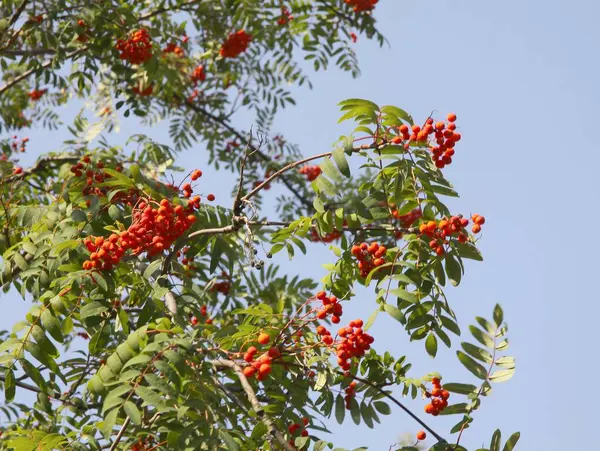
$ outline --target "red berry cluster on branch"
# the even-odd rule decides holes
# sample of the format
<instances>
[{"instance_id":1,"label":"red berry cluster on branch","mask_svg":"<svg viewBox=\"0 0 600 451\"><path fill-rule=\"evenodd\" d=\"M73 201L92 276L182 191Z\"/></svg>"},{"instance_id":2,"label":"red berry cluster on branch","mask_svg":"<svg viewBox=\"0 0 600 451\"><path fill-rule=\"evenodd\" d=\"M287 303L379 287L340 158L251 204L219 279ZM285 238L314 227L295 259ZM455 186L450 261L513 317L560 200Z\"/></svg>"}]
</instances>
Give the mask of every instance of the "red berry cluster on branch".
<instances>
[{"instance_id":1,"label":"red berry cluster on branch","mask_svg":"<svg viewBox=\"0 0 600 451\"><path fill-rule=\"evenodd\" d=\"M405 228L411 227L414 222L421 218L422 214L422 210L418 207L407 213L401 216L396 208L392 205L389 206L392 208L392 216L399 221L400 225Z\"/></svg>"},{"instance_id":2,"label":"red berry cluster on branch","mask_svg":"<svg viewBox=\"0 0 600 451\"><path fill-rule=\"evenodd\" d=\"M478 233L481 231L481 227L485 222L485 217L482 216L477 214L473 214L472 216L472 220L474 223L472 227L472 232L474 233Z\"/></svg>"},{"instance_id":3,"label":"red berry cluster on branch","mask_svg":"<svg viewBox=\"0 0 600 451\"><path fill-rule=\"evenodd\" d=\"M344 0L344 2L353 8L354 12L358 12L369 11L373 10L378 2L378 0Z\"/></svg>"},{"instance_id":4,"label":"red berry cluster on branch","mask_svg":"<svg viewBox=\"0 0 600 451\"><path fill-rule=\"evenodd\" d=\"M426 405L424 409L426 413L434 416L438 416L448 405L447 401L450 397L450 393L443 389L439 378L434 377L431 382L432 382L433 387L431 391L432 392L426 391L425 395L427 398L431 398L431 402Z\"/></svg>"},{"instance_id":5,"label":"red berry cluster on branch","mask_svg":"<svg viewBox=\"0 0 600 451\"><path fill-rule=\"evenodd\" d=\"M153 92L153 85L149 85L149 86L142 90L137 86L133 87L132 91L136 94L141 96L143 97L150 96Z\"/></svg>"},{"instance_id":6,"label":"red berry cluster on branch","mask_svg":"<svg viewBox=\"0 0 600 451\"><path fill-rule=\"evenodd\" d=\"M47 93L48 89L33 89L28 93L28 97L34 102L39 100L43 95Z\"/></svg>"},{"instance_id":7,"label":"red berry cluster on branch","mask_svg":"<svg viewBox=\"0 0 600 451\"><path fill-rule=\"evenodd\" d=\"M311 182L318 178L322 171L320 167L316 165L306 165L308 166L304 166L298 170L299 173L305 175L308 181Z\"/></svg>"},{"instance_id":8,"label":"red berry cluster on branch","mask_svg":"<svg viewBox=\"0 0 600 451\"><path fill-rule=\"evenodd\" d=\"M287 6L281 6L281 15L277 22L280 26L283 26L289 23L289 21L293 20L293 16L291 12Z\"/></svg>"},{"instance_id":9,"label":"red berry cluster on branch","mask_svg":"<svg viewBox=\"0 0 600 451\"><path fill-rule=\"evenodd\" d=\"M330 243L337 240L341 237L342 233L336 229L331 232L323 234L325 235L320 235L316 228L312 228L311 231L311 241L316 242Z\"/></svg>"},{"instance_id":10,"label":"red berry cluster on branch","mask_svg":"<svg viewBox=\"0 0 600 451\"><path fill-rule=\"evenodd\" d=\"M299 429L300 431L300 436L302 437L306 437L310 434L306 428L307 427L309 423L309 419L307 418L303 418L303 424L293 423L288 426L288 431L290 435L294 436ZM293 447L295 447L295 442L293 438L289 440L289 445Z\"/></svg>"},{"instance_id":11,"label":"red berry cluster on branch","mask_svg":"<svg viewBox=\"0 0 600 451\"><path fill-rule=\"evenodd\" d=\"M150 449L154 449L154 438L151 434L144 439L145 438L139 438L132 446L130 451L149 451Z\"/></svg>"},{"instance_id":12,"label":"red berry cluster on branch","mask_svg":"<svg viewBox=\"0 0 600 451\"><path fill-rule=\"evenodd\" d=\"M351 407L350 403L355 394L357 383L356 381L352 381L349 385L345 390L345 397L344 395L345 405L346 409L350 410L352 408Z\"/></svg>"},{"instance_id":13,"label":"red berry cluster on branch","mask_svg":"<svg viewBox=\"0 0 600 451\"><path fill-rule=\"evenodd\" d=\"M230 34L227 39L222 45L220 51L220 55L225 58L234 58L238 56L242 53L246 51L252 39L252 36L243 30L238 31Z\"/></svg>"},{"instance_id":14,"label":"red berry cluster on branch","mask_svg":"<svg viewBox=\"0 0 600 451\"><path fill-rule=\"evenodd\" d=\"M22 138L19 143L18 137L16 136L12 136L13 142L11 143L11 147L14 152L17 152L17 148L19 152L24 153L26 150L26 145L29 141L29 137Z\"/></svg>"},{"instance_id":15,"label":"red berry cluster on branch","mask_svg":"<svg viewBox=\"0 0 600 451\"><path fill-rule=\"evenodd\" d=\"M348 326L339 329L338 334L341 339L337 346L337 363L344 371L348 371L351 366L350 360L353 358L360 358L364 356L365 352L370 349L370 345L374 342L374 338L362 330L363 322L361 319L350 321Z\"/></svg>"},{"instance_id":16,"label":"red berry cluster on branch","mask_svg":"<svg viewBox=\"0 0 600 451\"><path fill-rule=\"evenodd\" d=\"M231 284L229 276L224 272L220 276L224 279L214 283L211 288L212 293L213 292L217 292L225 295L229 294L230 288L231 288Z\"/></svg>"},{"instance_id":17,"label":"red berry cluster on branch","mask_svg":"<svg viewBox=\"0 0 600 451\"><path fill-rule=\"evenodd\" d=\"M352 246L351 251L352 255L356 257L358 261L358 268L360 272L360 276L364 278L375 268L385 264L385 255L387 251L386 247L375 242L369 244L365 242L353 246Z\"/></svg>"},{"instance_id":18,"label":"red berry cluster on branch","mask_svg":"<svg viewBox=\"0 0 600 451\"><path fill-rule=\"evenodd\" d=\"M318 310L316 315L318 319L325 319L330 315L332 323L337 324L340 322L340 319L343 314L343 308L337 297L333 296L328 296L323 290L316 294L316 298L322 302L322 308Z\"/></svg>"},{"instance_id":19,"label":"red berry cluster on branch","mask_svg":"<svg viewBox=\"0 0 600 451\"><path fill-rule=\"evenodd\" d=\"M197 65L192 72L191 79L194 84L194 86L196 86L198 82L202 82L206 79L206 75L205 70L203 65Z\"/></svg>"},{"instance_id":20,"label":"red berry cluster on branch","mask_svg":"<svg viewBox=\"0 0 600 451\"><path fill-rule=\"evenodd\" d=\"M127 39L120 39L117 41L116 48L120 53L120 59L126 60L132 64L141 64L149 60L152 56L152 45L149 32L144 27L132 33Z\"/></svg>"},{"instance_id":21,"label":"red berry cluster on branch","mask_svg":"<svg viewBox=\"0 0 600 451\"><path fill-rule=\"evenodd\" d=\"M444 218L438 222L434 221L429 221L420 225L419 230L422 234L432 238L432 239L429 243L430 248L434 250L437 255L444 255L445 251L443 246L449 243L448 238L449 238L455 235L460 243L464 243L469 239L463 229L469 224L469 220L460 215L456 216L453 216L449 219Z\"/></svg>"},{"instance_id":22,"label":"red berry cluster on branch","mask_svg":"<svg viewBox=\"0 0 600 451\"><path fill-rule=\"evenodd\" d=\"M177 44L173 43L169 43L163 50L163 57L166 57L167 54L172 53L179 57L183 57L185 53L183 48L179 47Z\"/></svg>"},{"instance_id":23,"label":"red berry cluster on branch","mask_svg":"<svg viewBox=\"0 0 600 451\"><path fill-rule=\"evenodd\" d=\"M160 254L171 246L195 221L194 209L199 208L199 203L188 202L188 207L171 203L168 199L162 199L159 203L152 201L141 201L134 210L133 215L134 220L128 229L118 234L113 233L106 240L102 237L88 237L83 242L91 253L90 259L83 263L83 269L98 269L109 270L119 263L124 254L129 250L134 256L146 252L150 257Z\"/></svg>"}]
</instances>

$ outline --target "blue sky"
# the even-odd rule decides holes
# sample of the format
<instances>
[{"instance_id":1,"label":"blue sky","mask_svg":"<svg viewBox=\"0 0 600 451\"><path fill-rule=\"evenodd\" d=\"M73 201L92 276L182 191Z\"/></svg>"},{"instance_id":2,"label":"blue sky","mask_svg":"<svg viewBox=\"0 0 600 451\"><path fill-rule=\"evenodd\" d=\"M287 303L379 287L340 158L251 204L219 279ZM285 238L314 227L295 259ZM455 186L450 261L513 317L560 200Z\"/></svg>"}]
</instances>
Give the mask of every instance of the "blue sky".
<instances>
[{"instance_id":1,"label":"blue sky","mask_svg":"<svg viewBox=\"0 0 600 451\"><path fill-rule=\"evenodd\" d=\"M596 112L600 98L598 53L600 4L591 0L478 2L462 0L432 2L381 0L375 11L380 27L392 46L381 49L361 38L356 45L363 73L356 81L334 69L311 76L316 89L296 91L297 107L282 112L274 127L309 155L327 150L340 135L350 132L350 125L337 125L337 103L345 98L360 97L405 108L416 118L425 118L433 109L441 116L455 111L462 136L453 163L445 172L462 197L450 203L458 212L483 214L487 218L481 242L485 262L469 264L461 286L447 292L465 330L475 315L490 316L494 303L501 302L510 328L511 347L508 353L517 357L517 373L511 381L498 385L476 414L474 424L465 434L462 443L471 449L487 445L496 426L507 436L514 431L522 431L518 449L552 451L587 448L597 416L593 395L575 392L575 386L593 390L598 366L592 356L596 319L600 313L595 291L596 261L600 246L593 231L600 218L594 204L598 163ZM453 351L442 349L435 360L425 356L422 343L409 343L399 324L381 314L372 330L376 348L407 356L416 377L437 369L446 380L475 382L470 374L458 364ZM402 433L419 431L420 427L397 409L374 431L350 423L341 427L332 424L335 444L351 448L367 444L371 450L387 451ZM295 259L293 269L320 278L325 272L313 262L334 260L327 248L316 245L310 258ZM54 150L66 135L39 130L31 132L30 152ZM363 289L345 311L349 317L368 317L375 307L374 294ZM9 328L27 309L14 294L1 297L5 310L0 327ZM206 170L204 181L228 207L230 186ZM179 164L187 168L206 167L202 144L183 154ZM453 422L441 417L427 420L437 432L446 435ZM138 131L134 121L122 122L119 141ZM153 129L152 136L167 143L166 126ZM423 400L406 402L422 417ZM290 269L283 253L274 260Z\"/></svg>"}]
</instances>

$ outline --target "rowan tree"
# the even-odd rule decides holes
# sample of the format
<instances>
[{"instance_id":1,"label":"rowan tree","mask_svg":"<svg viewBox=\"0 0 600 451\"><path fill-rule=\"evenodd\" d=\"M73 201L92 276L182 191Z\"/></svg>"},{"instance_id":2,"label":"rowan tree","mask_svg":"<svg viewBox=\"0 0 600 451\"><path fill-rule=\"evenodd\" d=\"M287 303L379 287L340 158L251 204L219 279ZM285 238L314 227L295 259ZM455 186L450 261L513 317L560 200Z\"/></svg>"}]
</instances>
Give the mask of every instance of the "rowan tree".
<instances>
[{"instance_id":1,"label":"rowan tree","mask_svg":"<svg viewBox=\"0 0 600 451\"><path fill-rule=\"evenodd\" d=\"M123 0L3 0L0 10L0 61L3 83L0 87L0 158L2 285L5 293L12 289L34 303L26 317L0 336L0 376L5 397L1 450L321 450L335 447L326 434L330 418L372 428L393 411L411 421L419 443L391 446L404 451L422 449L424 439L433 451L466 449L459 442L494 384L512 377L515 359L505 356L507 327L500 306L468 328L474 341L461 342L456 355L465 368L465 382L445 381L444 371L415 375L407 356L377 353L377 315L388 315L398 321L396 335L424 343L423 351L435 358L439 345L453 347L452 338L461 334L448 287L460 284L467 260L483 260L476 246L486 221L483 215L450 211L443 199L457 196L443 169L460 159L460 118L450 111L440 117L414 118L401 108L355 98L340 102L341 121L349 126L332 150L309 156L271 129L275 114L294 103L289 85L311 85L302 60L312 62L316 71L335 66L355 77L360 73L352 45L358 38L386 42L376 27L377 0L176 0L131 2ZM159 143L142 134L132 135L123 150L106 141L117 121L137 116L147 125L169 121L171 143ZM321 281L279 271L279 264L326 242L332 252ZM229 171L237 175L230 199L216 199L202 180L206 171ZM367 318L349 318L343 312L358 286L368 287L374 314ZM178 153L198 144L210 155L208 167L179 169L176 165ZM44 133L65 126L75 135L56 153L44 148ZM61 106L80 99L92 105L68 125L61 120ZM520 437L517 432L504 441L496 430L488 451L511 451ZM436 432L437 415L457 415L457 424L446 433ZM275 201L275 217L264 213L274 183L287 192ZM422 400L422 411L412 412L391 391ZM254 115L253 129L245 130L234 125L239 111ZM20 167L20 153L33 151L41 155L33 166ZM34 402L21 402L26 391L36 396Z\"/></svg>"}]
</instances>

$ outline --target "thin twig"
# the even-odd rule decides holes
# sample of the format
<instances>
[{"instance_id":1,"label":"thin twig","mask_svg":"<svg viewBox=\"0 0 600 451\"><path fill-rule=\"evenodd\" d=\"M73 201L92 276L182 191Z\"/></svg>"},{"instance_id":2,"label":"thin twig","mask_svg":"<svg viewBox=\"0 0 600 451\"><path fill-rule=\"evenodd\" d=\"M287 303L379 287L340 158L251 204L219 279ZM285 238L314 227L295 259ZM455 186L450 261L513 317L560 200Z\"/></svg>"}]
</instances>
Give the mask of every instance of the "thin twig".
<instances>
[{"instance_id":1,"label":"thin twig","mask_svg":"<svg viewBox=\"0 0 600 451\"><path fill-rule=\"evenodd\" d=\"M118 445L121 439L124 434L126 429L131 421L129 416L128 415L123 424L109 450L110 451L114 451Z\"/></svg>"},{"instance_id":2,"label":"thin twig","mask_svg":"<svg viewBox=\"0 0 600 451\"><path fill-rule=\"evenodd\" d=\"M230 360L221 359L210 362L216 367L224 367L232 369L235 371L246 394L249 401L253 407L258 417L262 418L270 434L275 437L282 447L287 451L295 451L295 447L293 447L288 443L283 435L276 427L273 421L270 417L264 410L257 398L254 390L238 364Z\"/></svg>"}]
</instances>

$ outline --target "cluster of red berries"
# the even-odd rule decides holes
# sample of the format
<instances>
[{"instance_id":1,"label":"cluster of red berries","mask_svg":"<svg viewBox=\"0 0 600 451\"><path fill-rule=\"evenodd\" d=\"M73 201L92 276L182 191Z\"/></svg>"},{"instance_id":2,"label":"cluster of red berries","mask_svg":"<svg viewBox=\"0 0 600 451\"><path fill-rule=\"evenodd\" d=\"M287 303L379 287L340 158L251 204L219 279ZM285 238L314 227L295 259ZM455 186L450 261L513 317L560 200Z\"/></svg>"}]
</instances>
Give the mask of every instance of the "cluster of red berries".
<instances>
[{"instance_id":1,"label":"cluster of red berries","mask_svg":"<svg viewBox=\"0 0 600 451\"><path fill-rule=\"evenodd\" d=\"M142 90L137 86L135 86L132 90L134 93L142 97L149 96L153 93L153 85L149 85L149 86Z\"/></svg>"},{"instance_id":2,"label":"cluster of red berries","mask_svg":"<svg viewBox=\"0 0 600 451\"><path fill-rule=\"evenodd\" d=\"M146 439L141 438L136 441L132 446L130 451L147 451L151 449L154 449L153 444L154 446L154 436L150 435L145 438Z\"/></svg>"},{"instance_id":3,"label":"cluster of red berries","mask_svg":"<svg viewBox=\"0 0 600 451\"><path fill-rule=\"evenodd\" d=\"M273 359L281 358L281 353L278 347L271 347L267 352L263 354L256 360L255 357L259 350L254 346L251 346L244 354L243 358L249 365L243 368L243 374L249 378L255 376L258 381L264 380L272 371L272 363ZM269 335L265 333L261 333L258 337L258 342L263 345L268 343L270 339Z\"/></svg>"},{"instance_id":4,"label":"cluster of red berries","mask_svg":"<svg viewBox=\"0 0 600 451\"><path fill-rule=\"evenodd\" d=\"M11 144L12 150L17 153L17 148L19 152L24 153L26 150L26 145L29 141L29 137L22 138L19 144L18 137L13 135L12 139L14 140Z\"/></svg>"},{"instance_id":5,"label":"cluster of red berries","mask_svg":"<svg viewBox=\"0 0 600 451\"><path fill-rule=\"evenodd\" d=\"M280 26L283 26L289 23L289 21L293 20L293 16L291 12L287 6L281 6L281 15L277 22Z\"/></svg>"},{"instance_id":6,"label":"cluster of red berries","mask_svg":"<svg viewBox=\"0 0 600 451\"><path fill-rule=\"evenodd\" d=\"M306 428L307 427L309 423L309 419L307 418L303 418L303 424L294 423L288 426L288 431L291 436L295 435L298 430L301 430L300 435L302 437L306 437L310 434ZM295 447L295 442L293 438L289 440L289 445L293 447Z\"/></svg>"},{"instance_id":7,"label":"cluster of red berries","mask_svg":"<svg viewBox=\"0 0 600 451\"><path fill-rule=\"evenodd\" d=\"M391 205L392 211L392 216L399 221L400 225L405 228L408 228L422 216L422 210L418 207L407 213L403 215L399 215L398 210L394 208L396 207Z\"/></svg>"},{"instance_id":8,"label":"cluster of red berries","mask_svg":"<svg viewBox=\"0 0 600 451\"><path fill-rule=\"evenodd\" d=\"M461 139L461 134L456 132L456 116L453 112L447 115L448 124L442 121L435 122L432 118L428 118L424 126L413 125L411 130L405 123L398 128L400 134L391 140L392 143L397 144L404 143L404 147L408 149L409 142L426 143L430 138L432 134L435 139L435 144L430 143L430 150L432 153L432 158L437 168L441 169L452 163L452 158L455 152L454 148L456 143Z\"/></svg>"},{"instance_id":9,"label":"cluster of red berries","mask_svg":"<svg viewBox=\"0 0 600 451\"><path fill-rule=\"evenodd\" d=\"M343 314L343 308L337 297L333 296L329 296L323 291L317 292L316 298L322 302L322 307L317 312L316 317L319 319L326 319L328 315L331 315L331 322L335 324L339 323ZM330 342L325 344L331 344Z\"/></svg>"},{"instance_id":10,"label":"cluster of red berries","mask_svg":"<svg viewBox=\"0 0 600 451\"><path fill-rule=\"evenodd\" d=\"M127 39L120 39L117 41L116 48L120 53L120 59L126 60L132 64L141 64L149 60L152 56L152 45L149 32L144 27L132 33Z\"/></svg>"},{"instance_id":11,"label":"cluster of red berries","mask_svg":"<svg viewBox=\"0 0 600 451\"><path fill-rule=\"evenodd\" d=\"M88 333L84 332L78 332L76 335L86 340L90 339L89 338L89 337Z\"/></svg>"},{"instance_id":12,"label":"cluster of red berries","mask_svg":"<svg viewBox=\"0 0 600 451\"><path fill-rule=\"evenodd\" d=\"M336 350L337 350L338 365L345 371L349 370L351 366L350 360L353 358L360 358L370 349L370 345L374 342L374 338L362 330L363 321L359 319L351 321L348 326L340 328L337 335L342 338L338 343Z\"/></svg>"},{"instance_id":13,"label":"cluster of red berries","mask_svg":"<svg viewBox=\"0 0 600 451\"><path fill-rule=\"evenodd\" d=\"M447 407L450 394L448 391L445 390L444 391L439 378L435 377L431 380L433 388L432 388L431 392L427 391L425 393L426 398L431 398L431 402L424 407L425 412L434 416L438 415Z\"/></svg>"},{"instance_id":14,"label":"cluster of red berries","mask_svg":"<svg viewBox=\"0 0 600 451\"><path fill-rule=\"evenodd\" d=\"M43 95L47 93L48 89L33 89L28 93L28 97L34 102L39 100Z\"/></svg>"},{"instance_id":15,"label":"cluster of red berries","mask_svg":"<svg viewBox=\"0 0 600 451\"><path fill-rule=\"evenodd\" d=\"M375 6L378 2L378 0L344 0L344 2L353 8L354 12L358 12L369 11L375 8Z\"/></svg>"},{"instance_id":16,"label":"cluster of red berries","mask_svg":"<svg viewBox=\"0 0 600 451\"><path fill-rule=\"evenodd\" d=\"M193 327L197 325L199 321L197 317L193 315L190 319L190 323ZM202 317L207 317L207 306L203 305L200 310L200 314ZM209 318L206 318L205 323L205 324L209 325L213 323L213 320Z\"/></svg>"},{"instance_id":17,"label":"cluster of red berries","mask_svg":"<svg viewBox=\"0 0 600 451\"><path fill-rule=\"evenodd\" d=\"M229 290L231 289L231 283L229 277L224 271L220 276L224 279L217 282L215 282L211 288L211 291L218 293L225 294L225 295L229 294Z\"/></svg>"},{"instance_id":18,"label":"cluster of red berries","mask_svg":"<svg viewBox=\"0 0 600 451\"><path fill-rule=\"evenodd\" d=\"M465 243L468 239L468 237L464 231L464 228L469 224L469 220L459 215L457 216L453 216L449 219L443 219L438 222L434 221L429 221L420 225L419 230L422 234L432 238L429 244L430 248L434 250L437 255L444 255L445 251L443 245L448 244L448 238L457 234L457 238L460 243Z\"/></svg>"},{"instance_id":19,"label":"cluster of red berries","mask_svg":"<svg viewBox=\"0 0 600 451\"><path fill-rule=\"evenodd\" d=\"M172 53L179 57L183 57L185 53L183 48L179 47L177 44L173 43L169 43L163 50L163 57L166 57L167 54Z\"/></svg>"},{"instance_id":20,"label":"cluster of red berries","mask_svg":"<svg viewBox=\"0 0 600 451\"><path fill-rule=\"evenodd\" d=\"M334 230L321 236L318 232L314 227L311 231L311 241L315 242L319 242L328 243L338 240L342 235L341 231Z\"/></svg>"},{"instance_id":21,"label":"cluster of red berries","mask_svg":"<svg viewBox=\"0 0 600 451\"><path fill-rule=\"evenodd\" d=\"M77 25L79 29L79 32L76 39L79 42L84 43L86 42L90 39L87 35L87 29L88 27L85 21L81 19L77 20Z\"/></svg>"},{"instance_id":22,"label":"cluster of red berries","mask_svg":"<svg viewBox=\"0 0 600 451\"><path fill-rule=\"evenodd\" d=\"M369 244L364 242L352 246L351 251L352 255L356 257L358 261L358 268L360 272L360 276L364 278L375 268L385 264L385 255L387 251L386 247L375 242Z\"/></svg>"},{"instance_id":23,"label":"cluster of red berries","mask_svg":"<svg viewBox=\"0 0 600 451\"><path fill-rule=\"evenodd\" d=\"M196 269L194 262L193 256L186 255L190 252L189 246L181 250L176 252L176 257L178 258L182 257L181 262L184 267L185 273L188 276L190 276L192 271Z\"/></svg>"},{"instance_id":24,"label":"cluster of red berries","mask_svg":"<svg viewBox=\"0 0 600 451\"><path fill-rule=\"evenodd\" d=\"M89 237L84 240L84 244L91 253L90 259L83 263L83 269L100 269L109 270L119 263L124 254L130 249L134 256L146 252L150 257L160 254L171 246L195 221L194 209L199 207L199 197L196 201L189 201L187 207L173 204L167 199L163 199L153 207L151 202L141 201L134 210L132 223L128 229L117 234L113 233L106 240L102 237Z\"/></svg>"},{"instance_id":25,"label":"cluster of red berries","mask_svg":"<svg viewBox=\"0 0 600 451\"><path fill-rule=\"evenodd\" d=\"M202 82L206 79L206 75L205 70L203 65L197 65L192 72L191 79L194 84L194 86L196 86L198 82Z\"/></svg>"},{"instance_id":26,"label":"cluster of red berries","mask_svg":"<svg viewBox=\"0 0 600 451\"><path fill-rule=\"evenodd\" d=\"M240 30L234 33L231 33L223 44L220 50L220 55L225 58L234 58L238 56L242 53L246 51L252 39L252 36L243 30Z\"/></svg>"},{"instance_id":27,"label":"cluster of red berries","mask_svg":"<svg viewBox=\"0 0 600 451\"><path fill-rule=\"evenodd\" d=\"M109 187L101 187L96 185L103 183L107 179L113 177L104 171L104 164L101 160L95 164L91 162L90 156L85 155L81 161L72 166L70 170L76 177L85 178L85 185L82 191L83 196L94 195L104 197L108 191ZM113 198L114 203L119 201L127 205L132 206L137 199L137 190L133 187L128 193L122 192L117 193ZM121 172L122 168L119 164L115 168L116 171ZM86 202L88 206L92 203L89 198Z\"/></svg>"},{"instance_id":28,"label":"cluster of red berries","mask_svg":"<svg viewBox=\"0 0 600 451\"><path fill-rule=\"evenodd\" d=\"M485 222L485 217L482 216L478 214L473 214L472 217L473 224L472 228L472 232L474 233L478 233L481 231L481 227Z\"/></svg>"},{"instance_id":29,"label":"cluster of red berries","mask_svg":"<svg viewBox=\"0 0 600 451\"><path fill-rule=\"evenodd\" d=\"M306 165L308 166L304 166L298 170L299 173L305 175L308 181L312 182L313 181L317 178L318 178L322 171L320 167L316 165Z\"/></svg>"},{"instance_id":30,"label":"cluster of red berries","mask_svg":"<svg viewBox=\"0 0 600 451\"><path fill-rule=\"evenodd\" d=\"M345 405L346 409L350 411L351 407L350 403L355 394L357 383L356 381L352 381L349 385L345 390L345 397L344 395Z\"/></svg>"}]
</instances>

